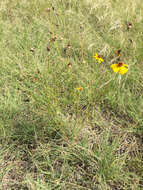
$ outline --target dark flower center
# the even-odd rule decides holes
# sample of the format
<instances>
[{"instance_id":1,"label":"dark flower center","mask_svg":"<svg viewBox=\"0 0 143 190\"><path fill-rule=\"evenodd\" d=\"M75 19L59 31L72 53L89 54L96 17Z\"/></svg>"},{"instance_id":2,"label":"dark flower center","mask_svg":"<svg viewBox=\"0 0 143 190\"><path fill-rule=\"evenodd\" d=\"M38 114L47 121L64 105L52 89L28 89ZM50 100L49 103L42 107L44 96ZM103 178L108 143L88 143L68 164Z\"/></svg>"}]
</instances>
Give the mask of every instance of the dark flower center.
<instances>
[{"instance_id":1,"label":"dark flower center","mask_svg":"<svg viewBox=\"0 0 143 190\"><path fill-rule=\"evenodd\" d=\"M122 67L123 65L122 61L121 63L120 61L117 65L117 67Z\"/></svg>"}]
</instances>

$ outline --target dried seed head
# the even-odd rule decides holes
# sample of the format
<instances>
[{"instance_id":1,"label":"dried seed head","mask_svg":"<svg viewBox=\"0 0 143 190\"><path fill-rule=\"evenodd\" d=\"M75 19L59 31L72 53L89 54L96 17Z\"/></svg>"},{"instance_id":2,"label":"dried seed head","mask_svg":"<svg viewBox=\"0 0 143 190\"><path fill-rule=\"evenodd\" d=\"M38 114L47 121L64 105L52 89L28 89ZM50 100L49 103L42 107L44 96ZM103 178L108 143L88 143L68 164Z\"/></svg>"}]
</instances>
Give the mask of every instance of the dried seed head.
<instances>
[{"instance_id":1,"label":"dried seed head","mask_svg":"<svg viewBox=\"0 0 143 190\"><path fill-rule=\"evenodd\" d=\"M132 28L132 24L133 23L129 22L127 24L127 30L130 30Z\"/></svg>"},{"instance_id":2,"label":"dried seed head","mask_svg":"<svg viewBox=\"0 0 143 190\"><path fill-rule=\"evenodd\" d=\"M70 61L67 66L70 68L72 65L72 63Z\"/></svg>"},{"instance_id":3,"label":"dried seed head","mask_svg":"<svg viewBox=\"0 0 143 190\"><path fill-rule=\"evenodd\" d=\"M117 56L120 56L121 52L121 49L117 50Z\"/></svg>"},{"instance_id":4,"label":"dried seed head","mask_svg":"<svg viewBox=\"0 0 143 190\"><path fill-rule=\"evenodd\" d=\"M50 49L47 45L47 48L46 48L49 53Z\"/></svg>"},{"instance_id":5,"label":"dried seed head","mask_svg":"<svg viewBox=\"0 0 143 190\"><path fill-rule=\"evenodd\" d=\"M54 41L58 38L54 37L51 37L50 41L52 42L56 42Z\"/></svg>"},{"instance_id":6,"label":"dried seed head","mask_svg":"<svg viewBox=\"0 0 143 190\"><path fill-rule=\"evenodd\" d=\"M32 48L29 50L33 53L36 51L34 50L36 49Z\"/></svg>"},{"instance_id":7,"label":"dried seed head","mask_svg":"<svg viewBox=\"0 0 143 190\"><path fill-rule=\"evenodd\" d=\"M46 10L46 12L50 12L50 8L46 8L45 12Z\"/></svg>"}]
</instances>

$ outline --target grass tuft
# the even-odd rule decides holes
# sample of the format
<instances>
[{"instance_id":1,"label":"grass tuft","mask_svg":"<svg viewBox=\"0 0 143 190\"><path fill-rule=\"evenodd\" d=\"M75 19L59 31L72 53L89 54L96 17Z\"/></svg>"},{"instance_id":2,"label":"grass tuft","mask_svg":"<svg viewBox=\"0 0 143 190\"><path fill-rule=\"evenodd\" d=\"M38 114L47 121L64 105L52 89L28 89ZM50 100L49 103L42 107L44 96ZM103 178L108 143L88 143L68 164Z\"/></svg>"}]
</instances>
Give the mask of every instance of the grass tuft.
<instances>
[{"instance_id":1,"label":"grass tuft","mask_svg":"<svg viewBox=\"0 0 143 190\"><path fill-rule=\"evenodd\" d=\"M122 2L118 0L80 0L57 0L53 1L47 0L26 0L22 1L14 0L0 0L0 73L1 77L0 84L0 179L0 189L43 190L120 190L143 190L143 151L142 146L143 124L143 89L142 76L143 65L142 40L143 4L141 0ZM114 72L109 66L119 63L128 65L128 71L123 75ZM99 55L98 59L92 56ZM98 61L102 58L103 62Z\"/></svg>"}]
</instances>

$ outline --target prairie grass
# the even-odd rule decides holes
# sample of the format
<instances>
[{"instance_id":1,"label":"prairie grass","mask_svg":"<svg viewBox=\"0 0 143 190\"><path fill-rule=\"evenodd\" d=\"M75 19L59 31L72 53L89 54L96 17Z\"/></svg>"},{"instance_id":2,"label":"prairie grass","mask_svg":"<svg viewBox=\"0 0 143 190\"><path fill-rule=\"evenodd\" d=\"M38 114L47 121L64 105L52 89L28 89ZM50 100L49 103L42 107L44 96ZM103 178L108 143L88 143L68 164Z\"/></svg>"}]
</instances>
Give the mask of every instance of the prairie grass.
<instances>
[{"instance_id":1,"label":"prairie grass","mask_svg":"<svg viewBox=\"0 0 143 190\"><path fill-rule=\"evenodd\" d=\"M0 189L5 190L100 190L143 190L143 83L143 4L141 0L126 1L112 0L33 0L0 0L0 73L1 77L0 84ZM130 66L127 73L121 76L113 72L110 65L120 61ZM92 57L97 53L103 58L104 62L100 63ZM117 55L120 50L120 56Z\"/></svg>"}]
</instances>

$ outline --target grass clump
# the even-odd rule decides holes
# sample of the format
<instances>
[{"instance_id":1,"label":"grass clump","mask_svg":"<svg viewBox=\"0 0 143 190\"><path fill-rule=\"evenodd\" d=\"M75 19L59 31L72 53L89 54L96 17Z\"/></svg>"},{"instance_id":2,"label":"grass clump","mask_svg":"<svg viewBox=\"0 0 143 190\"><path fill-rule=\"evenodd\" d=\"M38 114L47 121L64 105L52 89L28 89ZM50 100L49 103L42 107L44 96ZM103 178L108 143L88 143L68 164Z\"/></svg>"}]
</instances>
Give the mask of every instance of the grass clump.
<instances>
[{"instance_id":1,"label":"grass clump","mask_svg":"<svg viewBox=\"0 0 143 190\"><path fill-rule=\"evenodd\" d=\"M113 190L117 189L126 190L141 190L143 186L143 169L142 165L143 155L142 142L143 128L142 109L143 105L142 60L142 38L143 4L141 0L123 2L110 0L99 1L87 0L56 0L52 2L48 0L27 0L20 2L16 0L1 0L0 5L0 64L1 68L0 95L0 166L0 189L62 190L66 189L73 190Z\"/></svg>"}]
</instances>

